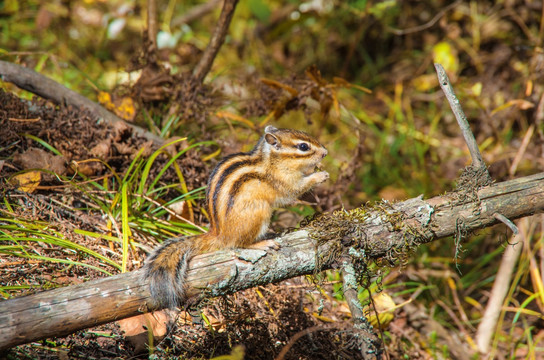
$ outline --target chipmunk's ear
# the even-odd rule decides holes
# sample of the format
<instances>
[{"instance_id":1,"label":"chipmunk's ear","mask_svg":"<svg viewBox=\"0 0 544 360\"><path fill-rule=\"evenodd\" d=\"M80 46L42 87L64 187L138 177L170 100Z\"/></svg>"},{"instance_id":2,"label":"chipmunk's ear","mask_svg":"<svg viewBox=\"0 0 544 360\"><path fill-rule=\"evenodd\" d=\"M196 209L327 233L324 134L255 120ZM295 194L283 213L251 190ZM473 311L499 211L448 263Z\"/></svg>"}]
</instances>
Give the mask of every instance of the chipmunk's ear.
<instances>
[{"instance_id":1,"label":"chipmunk's ear","mask_svg":"<svg viewBox=\"0 0 544 360\"><path fill-rule=\"evenodd\" d=\"M265 131L264 138L267 143L277 149L279 149L281 146L279 139L272 133L278 130L274 126L268 125L265 129Z\"/></svg>"},{"instance_id":2,"label":"chipmunk's ear","mask_svg":"<svg viewBox=\"0 0 544 360\"><path fill-rule=\"evenodd\" d=\"M269 126L266 126L264 130L265 134L267 133L271 133L276 131L279 130L275 127L271 125L267 125Z\"/></svg>"}]
</instances>

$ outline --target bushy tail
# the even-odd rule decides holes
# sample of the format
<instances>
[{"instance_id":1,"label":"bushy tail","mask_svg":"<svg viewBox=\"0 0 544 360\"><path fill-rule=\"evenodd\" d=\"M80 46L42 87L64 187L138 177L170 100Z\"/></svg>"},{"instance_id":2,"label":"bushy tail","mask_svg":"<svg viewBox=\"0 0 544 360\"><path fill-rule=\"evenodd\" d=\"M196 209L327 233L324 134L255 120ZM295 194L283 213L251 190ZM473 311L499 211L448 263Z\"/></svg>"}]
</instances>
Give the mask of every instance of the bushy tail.
<instances>
[{"instance_id":1,"label":"bushy tail","mask_svg":"<svg viewBox=\"0 0 544 360\"><path fill-rule=\"evenodd\" d=\"M189 260L195 255L196 251L194 237L181 237L168 240L164 242L151 253L146 260L144 267L144 279L149 281L150 287L150 292L154 302L152 305L164 308L174 308L182 305L185 300L187 268Z\"/></svg>"}]
</instances>

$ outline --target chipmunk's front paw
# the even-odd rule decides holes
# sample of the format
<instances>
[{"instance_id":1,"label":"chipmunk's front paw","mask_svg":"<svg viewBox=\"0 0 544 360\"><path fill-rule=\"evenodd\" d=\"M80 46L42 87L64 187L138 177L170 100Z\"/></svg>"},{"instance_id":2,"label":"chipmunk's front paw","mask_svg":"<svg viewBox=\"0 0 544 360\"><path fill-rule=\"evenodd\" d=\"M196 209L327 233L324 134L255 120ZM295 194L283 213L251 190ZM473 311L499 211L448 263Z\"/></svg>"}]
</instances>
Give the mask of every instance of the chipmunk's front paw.
<instances>
[{"instance_id":1,"label":"chipmunk's front paw","mask_svg":"<svg viewBox=\"0 0 544 360\"><path fill-rule=\"evenodd\" d=\"M280 246L276 241L272 240L264 240L253 244L248 247L251 249L255 249L268 251L266 250L279 250Z\"/></svg>"},{"instance_id":2,"label":"chipmunk's front paw","mask_svg":"<svg viewBox=\"0 0 544 360\"><path fill-rule=\"evenodd\" d=\"M329 173L325 171L321 171L321 172L314 173L312 176L314 177L314 181L316 184L324 182L329 179Z\"/></svg>"}]
</instances>

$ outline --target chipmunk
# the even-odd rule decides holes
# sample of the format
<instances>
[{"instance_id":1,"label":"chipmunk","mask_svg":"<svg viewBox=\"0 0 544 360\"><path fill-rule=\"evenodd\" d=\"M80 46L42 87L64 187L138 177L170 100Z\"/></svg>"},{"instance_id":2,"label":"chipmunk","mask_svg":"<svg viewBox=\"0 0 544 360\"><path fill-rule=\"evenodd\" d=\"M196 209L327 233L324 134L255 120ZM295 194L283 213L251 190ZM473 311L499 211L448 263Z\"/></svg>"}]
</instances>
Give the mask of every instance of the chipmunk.
<instances>
[{"instance_id":1,"label":"chipmunk","mask_svg":"<svg viewBox=\"0 0 544 360\"><path fill-rule=\"evenodd\" d=\"M236 247L265 249L270 247L270 241L260 241L268 228L273 209L293 202L301 195L316 185L327 180L330 176L326 171L314 171L327 154L325 147L305 132L288 129L279 129L267 125L262 136L250 152L233 154L220 161L210 175L206 192L206 204L209 211L210 222L209 231L201 235L177 238L166 241L149 255L144 267L144 278L149 280L151 295L156 305L171 308L182 305L185 295L185 280L188 262L195 254Z\"/></svg>"}]
</instances>

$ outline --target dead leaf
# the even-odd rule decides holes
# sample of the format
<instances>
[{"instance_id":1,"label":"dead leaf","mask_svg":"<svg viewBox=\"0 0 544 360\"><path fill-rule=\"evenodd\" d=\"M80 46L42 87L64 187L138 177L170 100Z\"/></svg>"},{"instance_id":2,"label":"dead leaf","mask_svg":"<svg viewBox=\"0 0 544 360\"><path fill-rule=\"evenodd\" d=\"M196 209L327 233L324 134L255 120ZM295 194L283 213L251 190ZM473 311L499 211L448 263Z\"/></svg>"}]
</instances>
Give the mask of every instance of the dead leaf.
<instances>
[{"instance_id":1,"label":"dead leaf","mask_svg":"<svg viewBox=\"0 0 544 360\"><path fill-rule=\"evenodd\" d=\"M106 92L100 91L99 91L97 95L97 99L100 104L107 109L111 111L115 108L115 105L114 105L110 94Z\"/></svg>"},{"instance_id":2,"label":"dead leaf","mask_svg":"<svg viewBox=\"0 0 544 360\"><path fill-rule=\"evenodd\" d=\"M178 314L177 319L177 324L182 325L189 325L193 324L193 317L189 312L185 311L182 311Z\"/></svg>"},{"instance_id":3,"label":"dead leaf","mask_svg":"<svg viewBox=\"0 0 544 360\"><path fill-rule=\"evenodd\" d=\"M40 7L36 16L36 21L35 19L36 26L36 30L41 31L48 29L54 17L54 14L48 10L48 8L47 4L42 4Z\"/></svg>"},{"instance_id":4,"label":"dead leaf","mask_svg":"<svg viewBox=\"0 0 544 360\"><path fill-rule=\"evenodd\" d=\"M395 187L393 186L386 186L380 190L379 195L382 199L390 201L396 200L400 200L408 198L408 195L404 189Z\"/></svg>"},{"instance_id":5,"label":"dead leaf","mask_svg":"<svg viewBox=\"0 0 544 360\"><path fill-rule=\"evenodd\" d=\"M185 219L186 220L193 222L194 220L192 213L190 210L190 206L188 205L186 201L180 201L173 203L167 207L170 209L175 213L177 218L181 220Z\"/></svg>"},{"instance_id":6,"label":"dead leaf","mask_svg":"<svg viewBox=\"0 0 544 360\"><path fill-rule=\"evenodd\" d=\"M88 177L101 173L104 169L104 165L98 161L94 161L82 162L72 161L70 165L72 171Z\"/></svg>"},{"instance_id":7,"label":"dead leaf","mask_svg":"<svg viewBox=\"0 0 544 360\"><path fill-rule=\"evenodd\" d=\"M281 83L277 81L265 78L261 78L260 81L264 84L272 88L277 89L281 89L285 90L293 97L299 96L298 95L298 91L292 87L286 84Z\"/></svg>"},{"instance_id":8,"label":"dead leaf","mask_svg":"<svg viewBox=\"0 0 544 360\"><path fill-rule=\"evenodd\" d=\"M343 316L348 318L351 317L351 311L348 306L347 303L343 302L339 304L338 305L336 311Z\"/></svg>"},{"instance_id":9,"label":"dead leaf","mask_svg":"<svg viewBox=\"0 0 544 360\"><path fill-rule=\"evenodd\" d=\"M114 110L115 114L121 118L127 121L133 121L136 114L136 107L134 102L132 98L125 96L127 97L122 97L114 100Z\"/></svg>"},{"instance_id":10,"label":"dead leaf","mask_svg":"<svg viewBox=\"0 0 544 360\"><path fill-rule=\"evenodd\" d=\"M123 141L125 139L130 137L132 133L132 129L129 125L122 121L117 122L113 124L115 134L114 137L114 141L119 142Z\"/></svg>"},{"instance_id":11,"label":"dead leaf","mask_svg":"<svg viewBox=\"0 0 544 360\"><path fill-rule=\"evenodd\" d=\"M132 98L128 96L119 97L117 96L113 96L107 92L99 91L97 95L97 99L99 103L107 109L114 112L118 116L124 120L129 121L133 121L136 114L136 106Z\"/></svg>"},{"instance_id":12,"label":"dead leaf","mask_svg":"<svg viewBox=\"0 0 544 360\"><path fill-rule=\"evenodd\" d=\"M143 148L142 155L145 158L150 156L153 152L153 148L154 142L151 140L149 140L147 141L141 145L141 148Z\"/></svg>"},{"instance_id":13,"label":"dead leaf","mask_svg":"<svg viewBox=\"0 0 544 360\"><path fill-rule=\"evenodd\" d=\"M32 193L36 190L40 183L41 179L41 172L37 171L29 171L16 175L11 178L10 182L14 185L20 190L28 193Z\"/></svg>"},{"instance_id":14,"label":"dead leaf","mask_svg":"<svg viewBox=\"0 0 544 360\"><path fill-rule=\"evenodd\" d=\"M117 150L119 154L124 155L129 155L135 153L135 149L129 145L125 143L115 143L114 145Z\"/></svg>"},{"instance_id":15,"label":"dead leaf","mask_svg":"<svg viewBox=\"0 0 544 360\"><path fill-rule=\"evenodd\" d=\"M225 322L210 314L205 311L204 310L201 314L201 315L206 323L214 329L215 331L220 332L224 332L226 329L226 324Z\"/></svg>"},{"instance_id":16,"label":"dead leaf","mask_svg":"<svg viewBox=\"0 0 544 360\"><path fill-rule=\"evenodd\" d=\"M135 347L134 352L139 353L147 350L149 338L149 331L152 333L154 341L157 342L161 340L167 333L169 324L173 321L171 315L164 310L161 310L136 316L121 320L117 322L125 336L133 345Z\"/></svg>"},{"instance_id":17,"label":"dead leaf","mask_svg":"<svg viewBox=\"0 0 544 360\"><path fill-rule=\"evenodd\" d=\"M58 175L66 175L65 159L61 156L52 154L38 148L30 148L22 154L18 153L14 155L13 163L23 169L39 169L48 170ZM44 173L42 176L45 181L49 181L54 179L54 175Z\"/></svg>"},{"instance_id":18,"label":"dead leaf","mask_svg":"<svg viewBox=\"0 0 544 360\"><path fill-rule=\"evenodd\" d=\"M109 156L111 152L111 139L107 139L103 141L94 146L90 151L91 155L99 158L104 160L109 159Z\"/></svg>"},{"instance_id":19,"label":"dead leaf","mask_svg":"<svg viewBox=\"0 0 544 360\"><path fill-rule=\"evenodd\" d=\"M373 296L373 306L365 307L364 309L365 315L372 326L377 327L383 330L386 329L391 322L394 318L394 311L397 307L392 297L388 295L384 290L382 292Z\"/></svg>"}]
</instances>

